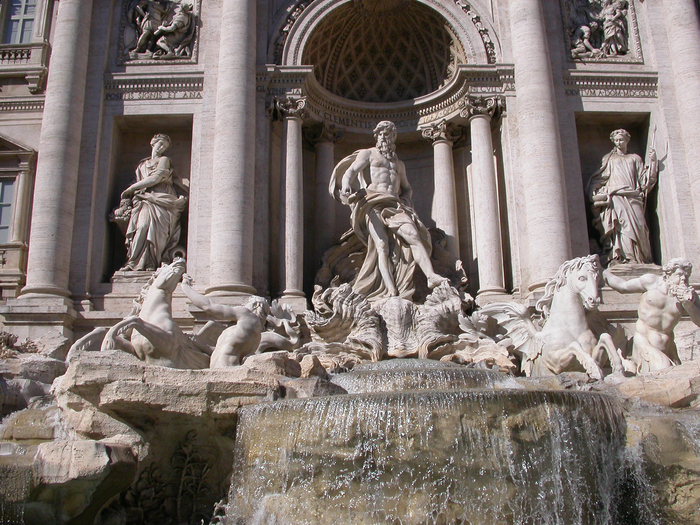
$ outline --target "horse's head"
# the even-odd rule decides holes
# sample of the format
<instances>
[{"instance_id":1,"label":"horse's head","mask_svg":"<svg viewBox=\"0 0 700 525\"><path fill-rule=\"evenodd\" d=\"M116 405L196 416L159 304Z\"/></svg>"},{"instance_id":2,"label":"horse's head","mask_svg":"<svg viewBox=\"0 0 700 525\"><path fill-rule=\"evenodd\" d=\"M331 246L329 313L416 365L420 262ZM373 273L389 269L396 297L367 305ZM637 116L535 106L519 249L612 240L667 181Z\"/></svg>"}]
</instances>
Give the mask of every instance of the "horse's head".
<instances>
[{"instance_id":1,"label":"horse's head","mask_svg":"<svg viewBox=\"0 0 700 525\"><path fill-rule=\"evenodd\" d=\"M567 276L567 285L572 292L576 293L580 296L583 306L588 310L594 309L602 303L601 289L603 284L602 269L599 260L598 255L593 255L579 258L581 262L573 267Z\"/></svg>"},{"instance_id":2,"label":"horse's head","mask_svg":"<svg viewBox=\"0 0 700 525\"><path fill-rule=\"evenodd\" d=\"M186 270L186 262L184 258L176 257L171 264L162 266L155 272L152 286L171 292L174 291Z\"/></svg>"},{"instance_id":3,"label":"horse's head","mask_svg":"<svg viewBox=\"0 0 700 525\"><path fill-rule=\"evenodd\" d=\"M603 284L602 269L598 255L589 255L589 256L577 258L567 261L561 265L554 278L549 281L545 287L545 295L536 303L536 309L547 315L554 295L565 284L571 293L580 297L583 306L587 309L594 309L602 302L601 289Z\"/></svg>"}]
</instances>

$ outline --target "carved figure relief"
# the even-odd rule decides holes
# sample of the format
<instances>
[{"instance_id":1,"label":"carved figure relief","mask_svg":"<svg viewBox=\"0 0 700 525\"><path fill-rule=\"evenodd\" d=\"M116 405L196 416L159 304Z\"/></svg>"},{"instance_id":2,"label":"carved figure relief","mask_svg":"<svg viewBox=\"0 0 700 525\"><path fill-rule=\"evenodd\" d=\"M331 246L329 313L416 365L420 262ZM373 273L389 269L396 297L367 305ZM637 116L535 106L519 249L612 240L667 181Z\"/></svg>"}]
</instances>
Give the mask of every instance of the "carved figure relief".
<instances>
[{"instance_id":1,"label":"carved figure relief","mask_svg":"<svg viewBox=\"0 0 700 525\"><path fill-rule=\"evenodd\" d=\"M110 219L117 224L126 238L127 260L121 271L144 270L153 271L163 263L170 263L177 251L185 251L178 246L181 230L180 218L188 199L180 193L186 193L187 189L183 182L176 178L169 158L162 154L171 146L171 139L166 134L156 134L151 141L152 153L150 157L142 160L136 170L136 181L121 193L120 206L110 215Z\"/></svg>"},{"instance_id":2,"label":"carved figure relief","mask_svg":"<svg viewBox=\"0 0 700 525\"><path fill-rule=\"evenodd\" d=\"M196 30L196 17L193 4L185 0L130 0L126 6L125 19L125 25L123 35L123 59L134 60L166 60L188 58L192 57Z\"/></svg>"},{"instance_id":3,"label":"carved figure relief","mask_svg":"<svg viewBox=\"0 0 700 525\"><path fill-rule=\"evenodd\" d=\"M626 57L631 53L631 30L632 26L630 0L567 0L564 4L564 14L568 14L567 29L570 46L571 58L575 60L595 60Z\"/></svg>"},{"instance_id":4,"label":"carved figure relief","mask_svg":"<svg viewBox=\"0 0 700 525\"><path fill-rule=\"evenodd\" d=\"M594 225L600 233L600 238L607 264L636 263L652 263L652 257L649 233L645 217L646 201L658 178L658 162L652 139L652 146L649 150L646 166L639 155L626 152L631 136L624 128L611 132L610 139L615 145L612 151L603 157L600 169L592 175L587 185L587 194L590 200L594 217Z\"/></svg>"}]
</instances>

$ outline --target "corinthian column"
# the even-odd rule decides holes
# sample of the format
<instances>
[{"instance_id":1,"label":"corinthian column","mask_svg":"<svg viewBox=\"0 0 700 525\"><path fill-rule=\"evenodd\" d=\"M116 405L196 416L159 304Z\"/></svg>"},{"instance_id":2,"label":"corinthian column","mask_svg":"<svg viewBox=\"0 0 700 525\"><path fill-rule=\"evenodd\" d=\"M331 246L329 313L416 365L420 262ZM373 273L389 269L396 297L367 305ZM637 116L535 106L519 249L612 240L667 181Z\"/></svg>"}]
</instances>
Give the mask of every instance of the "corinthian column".
<instances>
[{"instance_id":1,"label":"corinthian column","mask_svg":"<svg viewBox=\"0 0 700 525\"><path fill-rule=\"evenodd\" d=\"M218 292L222 294L255 293L252 284L254 218L255 142L255 109L256 105L255 48L251 43L256 41L256 2L252 0L223 0L219 49L214 148L214 159L212 171L212 194L210 272L210 284L206 293Z\"/></svg>"},{"instance_id":2,"label":"corinthian column","mask_svg":"<svg viewBox=\"0 0 700 525\"><path fill-rule=\"evenodd\" d=\"M438 228L442 229L447 235L447 249L455 259L460 259L459 246L459 233L453 156L452 149L454 142L461 137L461 129L443 120L421 129L423 137L432 141L434 156L434 192L432 208L432 215Z\"/></svg>"},{"instance_id":3,"label":"corinthian column","mask_svg":"<svg viewBox=\"0 0 700 525\"><path fill-rule=\"evenodd\" d=\"M313 144L316 152L315 175L315 218L314 222L315 238L315 264L319 264L324 253L336 241L335 234L335 201L329 194L328 190L331 174L335 166L334 155L335 143L343 137L343 132L336 129L335 125L325 123L309 128L305 135L306 140Z\"/></svg>"},{"instance_id":4,"label":"corinthian column","mask_svg":"<svg viewBox=\"0 0 700 525\"><path fill-rule=\"evenodd\" d=\"M304 311L306 304L303 288L303 254L304 248L303 225L303 166L302 143L302 122L306 115L305 108L306 102L305 98L289 98L275 101L276 108L284 120L283 168L284 180L284 290L281 301L286 304L290 304L295 310Z\"/></svg>"},{"instance_id":5,"label":"corinthian column","mask_svg":"<svg viewBox=\"0 0 700 525\"><path fill-rule=\"evenodd\" d=\"M58 11L41 129L39 155L37 165L26 285L21 294L36 293L69 297L68 282L76 196L79 158L90 35L91 15L93 2L89 0L62 0Z\"/></svg>"},{"instance_id":6,"label":"corinthian column","mask_svg":"<svg viewBox=\"0 0 700 525\"><path fill-rule=\"evenodd\" d=\"M509 11L516 84L518 133L520 156L520 171L527 218L529 285L530 290L542 285L555 274L561 264L571 256L566 191L556 102L544 15L540 0L509 0Z\"/></svg>"},{"instance_id":7,"label":"corinthian column","mask_svg":"<svg viewBox=\"0 0 700 525\"><path fill-rule=\"evenodd\" d=\"M666 31L669 39L671 64L673 71L673 81L679 108L682 112L680 124L690 178L690 185L698 229L700 230L700 179L697 175L700 171L700 135L697 124L700 120L700 15L695 0L664 0Z\"/></svg>"},{"instance_id":8,"label":"corinthian column","mask_svg":"<svg viewBox=\"0 0 700 525\"><path fill-rule=\"evenodd\" d=\"M461 111L462 116L469 119L471 136L472 170L472 183L474 198L474 209L476 248L479 280L479 295L505 293L504 282L503 257L496 173L493 155L493 145L491 131L491 120L504 104L502 97L494 97L468 96L465 101L465 108Z\"/></svg>"}]
</instances>

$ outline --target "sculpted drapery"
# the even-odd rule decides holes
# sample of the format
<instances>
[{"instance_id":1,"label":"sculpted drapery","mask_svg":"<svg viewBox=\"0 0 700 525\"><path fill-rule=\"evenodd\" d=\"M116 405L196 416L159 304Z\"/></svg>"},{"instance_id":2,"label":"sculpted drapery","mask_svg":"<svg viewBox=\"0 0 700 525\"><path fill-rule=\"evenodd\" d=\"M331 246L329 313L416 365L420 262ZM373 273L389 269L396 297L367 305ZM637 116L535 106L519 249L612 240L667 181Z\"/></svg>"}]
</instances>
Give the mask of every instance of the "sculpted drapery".
<instances>
[{"instance_id":1,"label":"sculpted drapery","mask_svg":"<svg viewBox=\"0 0 700 525\"><path fill-rule=\"evenodd\" d=\"M396 234L403 224L412 224L416 227L425 250L430 254L432 247L429 231L421 222L412 207L410 200L406 197L399 198L389 193L377 192L367 188L371 183L368 165L357 178L353 186L353 193L346 201L351 210L351 226L353 231L367 247L367 254L353 284L353 291L366 296L370 300L391 295L379 269L379 253L374 239L369 230L372 216L376 216L391 234L389 238L389 249L396 288L400 297L410 300L415 290L414 278L413 276L416 264L410 245ZM333 171L329 188L336 199L342 201L340 194L342 178L347 169L353 164L359 152L356 151L341 161Z\"/></svg>"},{"instance_id":2,"label":"sculpted drapery","mask_svg":"<svg viewBox=\"0 0 700 525\"><path fill-rule=\"evenodd\" d=\"M125 230L127 253L127 261L121 270L155 270L163 263L170 263L179 242L181 230L180 217L186 205L187 199L182 196L178 196L173 183L173 171L169 158L161 155L170 145L170 139L165 135L156 135L151 142L153 153L151 157L141 161L136 170L136 182L122 193L122 203L119 209L114 212L113 219L123 227L126 221Z\"/></svg>"},{"instance_id":3,"label":"sculpted drapery","mask_svg":"<svg viewBox=\"0 0 700 525\"><path fill-rule=\"evenodd\" d=\"M658 171L658 165L654 149L650 150L650 164L646 168L640 156L632 153L627 153L627 145L630 139L629 133L624 130L616 130L610 136L616 147L603 157L600 169L593 174L588 184L588 193L593 205L596 227L601 233L602 246L607 253L608 261L616 263L652 263L652 257L649 233L645 217L646 198L656 182Z\"/></svg>"}]
</instances>

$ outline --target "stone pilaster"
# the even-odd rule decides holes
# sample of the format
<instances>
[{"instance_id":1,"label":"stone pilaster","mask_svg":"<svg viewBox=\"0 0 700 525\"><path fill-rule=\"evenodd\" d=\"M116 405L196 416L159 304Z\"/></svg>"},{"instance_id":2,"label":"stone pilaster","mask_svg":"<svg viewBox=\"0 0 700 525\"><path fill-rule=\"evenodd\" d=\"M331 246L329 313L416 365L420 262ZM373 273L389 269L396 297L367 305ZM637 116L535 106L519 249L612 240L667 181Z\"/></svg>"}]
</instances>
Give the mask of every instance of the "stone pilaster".
<instances>
[{"instance_id":1,"label":"stone pilaster","mask_svg":"<svg viewBox=\"0 0 700 525\"><path fill-rule=\"evenodd\" d=\"M314 146L316 152L315 173L315 215L314 220L315 232L314 263L319 265L324 252L334 244L338 239L335 238L336 218L336 208L335 201L329 194L330 176L335 166L334 151L335 143L343 137L343 131L336 129L335 124L323 123L305 130L305 139Z\"/></svg>"},{"instance_id":2,"label":"stone pilaster","mask_svg":"<svg viewBox=\"0 0 700 525\"><path fill-rule=\"evenodd\" d=\"M459 232L453 155L452 150L453 144L462 136L462 130L453 124L443 120L422 128L422 136L432 142L434 155L434 194L432 206L432 215L438 228L442 229L447 235L447 249L455 259L461 259L459 251Z\"/></svg>"},{"instance_id":3,"label":"stone pilaster","mask_svg":"<svg viewBox=\"0 0 700 525\"><path fill-rule=\"evenodd\" d=\"M90 35L91 16L93 3L89 0L62 0L57 18L42 124L37 168L26 285L21 294L39 294L57 297L69 297L68 281L75 209L79 158Z\"/></svg>"},{"instance_id":4,"label":"stone pilaster","mask_svg":"<svg viewBox=\"0 0 700 525\"><path fill-rule=\"evenodd\" d=\"M543 286L556 272L561 264L571 257L570 238L565 181L555 94L544 13L540 0L509 0L509 14L516 83L518 132L520 156L520 169L527 220L527 285L530 290Z\"/></svg>"},{"instance_id":5,"label":"stone pilaster","mask_svg":"<svg viewBox=\"0 0 700 525\"><path fill-rule=\"evenodd\" d=\"M671 62L674 83L679 109L682 114L680 125L690 179L690 186L695 212L697 231L700 231L700 179L697 175L700 171L700 132L697 125L700 120L700 14L695 0L664 0L665 22L669 41Z\"/></svg>"},{"instance_id":6,"label":"stone pilaster","mask_svg":"<svg viewBox=\"0 0 700 525\"><path fill-rule=\"evenodd\" d=\"M76 315L68 288L78 177L79 159L90 36L91 19L93 2L89 0L62 0L58 11L41 128L39 155L37 164L26 283L18 299L10 300L0 308L0 313L4 319L4 329L23 337L37 337L54 328L70 338ZM25 211L17 210L18 214L23 215Z\"/></svg>"},{"instance_id":7,"label":"stone pilaster","mask_svg":"<svg viewBox=\"0 0 700 525\"><path fill-rule=\"evenodd\" d=\"M256 26L256 2L248 0L223 0L222 7L217 86L212 194L210 266L210 284L206 292L221 295L231 295L255 293L252 283L253 266L255 149L256 71L255 56Z\"/></svg>"},{"instance_id":8,"label":"stone pilaster","mask_svg":"<svg viewBox=\"0 0 700 525\"><path fill-rule=\"evenodd\" d=\"M469 120L471 137L472 169L472 190L474 194L474 208L476 247L479 281L479 295L500 294L505 292L502 242L497 182L493 153L493 144L491 132L491 121L502 109L505 102L503 98L498 96L470 96L465 99L465 105L460 115Z\"/></svg>"},{"instance_id":9,"label":"stone pilaster","mask_svg":"<svg viewBox=\"0 0 700 525\"><path fill-rule=\"evenodd\" d=\"M284 121L283 165L284 187L284 272L283 294L280 299L282 303L291 305L295 310L301 312L306 308L306 302L303 290L303 262L304 243L303 228L304 224L303 183L302 123L306 115L306 98L288 98L275 100L276 109Z\"/></svg>"}]
</instances>

